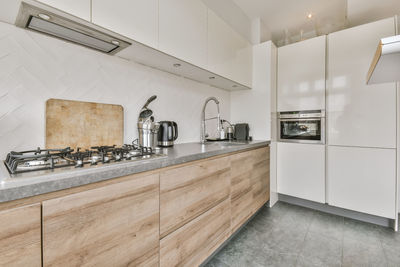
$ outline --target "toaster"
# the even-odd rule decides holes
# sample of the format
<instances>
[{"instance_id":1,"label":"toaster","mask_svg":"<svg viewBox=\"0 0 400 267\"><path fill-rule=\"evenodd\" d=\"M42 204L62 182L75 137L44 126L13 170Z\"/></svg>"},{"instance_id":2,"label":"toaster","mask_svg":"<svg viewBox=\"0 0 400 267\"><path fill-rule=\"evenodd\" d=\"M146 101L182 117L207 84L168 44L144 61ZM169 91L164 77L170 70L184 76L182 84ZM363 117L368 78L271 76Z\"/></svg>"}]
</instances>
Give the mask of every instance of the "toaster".
<instances>
[{"instance_id":1,"label":"toaster","mask_svg":"<svg viewBox=\"0 0 400 267\"><path fill-rule=\"evenodd\" d=\"M249 127L248 123L237 123L239 124L235 124L234 131L234 135L236 140L245 141L249 140Z\"/></svg>"}]
</instances>

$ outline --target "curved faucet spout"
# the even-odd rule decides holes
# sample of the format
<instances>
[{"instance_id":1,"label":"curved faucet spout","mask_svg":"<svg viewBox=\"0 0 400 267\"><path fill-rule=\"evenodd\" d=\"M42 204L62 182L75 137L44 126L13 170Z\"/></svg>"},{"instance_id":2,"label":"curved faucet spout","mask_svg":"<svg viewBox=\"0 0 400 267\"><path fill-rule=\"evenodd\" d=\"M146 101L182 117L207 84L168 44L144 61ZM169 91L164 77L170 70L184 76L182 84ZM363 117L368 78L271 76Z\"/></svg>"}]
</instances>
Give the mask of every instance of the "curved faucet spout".
<instances>
[{"instance_id":1,"label":"curved faucet spout","mask_svg":"<svg viewBox=\"0 0 400 267\"><path fill-rule=\"evenodd\" d=\"M220 132L221 128L221 123L220 114L219 103L220 103L216 97L210 97L206 99L204 104L203 107L201 117L201 128L200 141L201 143L205 143L206 139L206 129L205 120L206 122L205 116L205 112L207 104L211 101L213 101L216 103L217 107L217 113L218 111L217 120L217 131Z\"/></svg>"}]
</instances>

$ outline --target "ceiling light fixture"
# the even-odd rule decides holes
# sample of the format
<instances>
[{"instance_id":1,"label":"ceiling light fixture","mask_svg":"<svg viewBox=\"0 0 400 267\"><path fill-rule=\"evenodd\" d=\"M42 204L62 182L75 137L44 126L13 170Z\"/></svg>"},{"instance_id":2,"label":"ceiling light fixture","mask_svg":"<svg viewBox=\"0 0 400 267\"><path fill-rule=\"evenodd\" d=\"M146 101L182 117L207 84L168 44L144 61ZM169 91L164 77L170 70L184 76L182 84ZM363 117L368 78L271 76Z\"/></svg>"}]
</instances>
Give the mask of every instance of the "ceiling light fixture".
<instances>
[{"instance_id":1,"label":"ceiling light fixture","mask_svg":"<svg viewBox=\"0 0 400 267\"><path fill-rule=\"evenodd\" d=\"M308 19L311 19L313 17L312 13L309 13L307 16Z\"/></svg>"},{"instance_id":2,"label":"ceiling light fixture","mask_svg":"<svg viewBox=\"0 0 400 267\"><path fill-rule=\"evenodd\" d=\"M177 68L182 66L180 65L182 64L176 63L172 65L175 67Z\"/></svg>"},{"instance_id":3,"label":"ceiling light fixture","mask_svg":"<svg viewBox=\"0 0 400 267\"><path fill-rule=\"evenodd\" d=\"M51 17L48 15L40 13L39 15L38 13L38 17L45 20L50 20Z\"/></svg>"},{"instance_id":4,"label":"ceiling light fixture","mask_svg":"<svg viewBox=\"0 0 400 267\"><path fill-rule=\"evenodd\" d=\"M213 76L209 77L210 80L215 79L215 78L216 77Z\"/></svg>"}]
</instances>

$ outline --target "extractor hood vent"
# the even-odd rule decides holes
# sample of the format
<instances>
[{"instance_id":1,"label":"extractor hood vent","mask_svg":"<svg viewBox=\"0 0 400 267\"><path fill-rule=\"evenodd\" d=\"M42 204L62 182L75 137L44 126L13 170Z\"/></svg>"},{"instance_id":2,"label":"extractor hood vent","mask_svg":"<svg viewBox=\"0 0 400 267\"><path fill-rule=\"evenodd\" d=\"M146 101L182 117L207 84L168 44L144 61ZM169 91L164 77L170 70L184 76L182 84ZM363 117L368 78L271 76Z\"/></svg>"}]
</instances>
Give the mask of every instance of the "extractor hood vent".
<instances>
[{"instance_id":1,"label":"extractor hood vent","mask_svg":"<svg viewBox=\"0 0 400 267\"><path fill-rule=\"evenodd\" d=\"M390 37L381 39L367 75L367 84L374 84L392 82L396 82L400 81L400 35Z\"/></svg>"},{"instance_id":2,"label":"extractor hood vent","mask_svg":"<svg viewBox=\"0 0 400 267\"><path fill-rule=\"evenodd\" d=\"M64 15L71 18L67 18L59 14L55 14L54 11L49 11L47 8L39 7L22 2L18 16L15 24L20 27L30 29L39 32L61 39L74 43L109 54L115 54L131 44L118 38L98 30L99 29L94 29L94 25L91 27L90 23L85 21L78 22L79 18L76 18L67 14Z\"/></svg>"}]
</instances>

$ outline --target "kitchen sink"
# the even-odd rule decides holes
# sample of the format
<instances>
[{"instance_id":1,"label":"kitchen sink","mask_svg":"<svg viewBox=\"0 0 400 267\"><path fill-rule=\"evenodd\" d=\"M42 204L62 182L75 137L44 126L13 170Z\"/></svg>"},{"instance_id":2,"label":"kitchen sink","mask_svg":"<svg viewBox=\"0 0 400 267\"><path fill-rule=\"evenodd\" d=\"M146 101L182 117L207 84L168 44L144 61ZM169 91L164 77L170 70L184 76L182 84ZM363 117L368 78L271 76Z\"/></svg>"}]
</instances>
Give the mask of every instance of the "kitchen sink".
<instances>
[{"instance_id":1,"label":"kitchen sink","mask_svg":"<svg viewBox=\"0 0 400 267\"><path fill-rule=\"evenodd\" d=\"M206 145L213 145L223 147L225 147L236 146L249 144L247 142L233 141L209 141L203 144Z\"/></svg>"}]
</instances>

